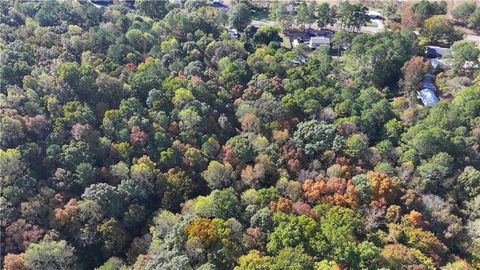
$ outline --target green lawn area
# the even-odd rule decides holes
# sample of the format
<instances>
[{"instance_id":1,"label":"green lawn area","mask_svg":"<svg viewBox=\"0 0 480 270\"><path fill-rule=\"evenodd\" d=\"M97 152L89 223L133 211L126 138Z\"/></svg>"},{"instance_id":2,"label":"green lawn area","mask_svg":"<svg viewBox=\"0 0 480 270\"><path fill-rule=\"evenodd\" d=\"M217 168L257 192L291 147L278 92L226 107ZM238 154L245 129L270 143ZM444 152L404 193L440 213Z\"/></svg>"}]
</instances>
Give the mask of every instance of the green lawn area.
<instances>
[{"instance_id":1,"label":"green lawn area","mask_svg":"<svg viewBox=\"0 0 480 270\"><path fill-rule=\"evenodd\" d=\"M281 45L282 46L288 49L291 49L292 48L291 45L289 38L287 36L283 36L282 34L282 40L283 38Z\"/></svg>"}]
</instances>

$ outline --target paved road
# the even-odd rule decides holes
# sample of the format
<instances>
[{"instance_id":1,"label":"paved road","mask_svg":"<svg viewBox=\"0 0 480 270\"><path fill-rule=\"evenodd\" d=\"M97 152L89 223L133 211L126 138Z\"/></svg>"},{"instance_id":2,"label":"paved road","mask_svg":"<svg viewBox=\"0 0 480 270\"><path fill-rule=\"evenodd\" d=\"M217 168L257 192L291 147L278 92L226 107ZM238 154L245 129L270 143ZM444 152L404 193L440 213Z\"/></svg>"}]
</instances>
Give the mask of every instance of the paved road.
<instances>
[{"instance_id":1,"label":"paved road","mask_svg":"<svg viewBox=\"0 0 480 270\"><path fill-rule=\"evenodd\" d=\"M480 36L476 35L465 35L464 38L466 40L472 41L480 44Z\"/></svg>"}]
</instances>

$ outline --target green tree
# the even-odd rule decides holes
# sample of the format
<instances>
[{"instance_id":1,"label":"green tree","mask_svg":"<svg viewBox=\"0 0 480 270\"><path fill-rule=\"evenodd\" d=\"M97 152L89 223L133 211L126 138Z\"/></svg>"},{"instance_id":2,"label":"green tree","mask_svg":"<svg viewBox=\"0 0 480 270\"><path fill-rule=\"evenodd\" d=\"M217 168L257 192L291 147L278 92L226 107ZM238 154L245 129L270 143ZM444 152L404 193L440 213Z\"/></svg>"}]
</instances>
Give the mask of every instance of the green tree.
<instances>
[{"instance_id":1,"label":"green tree","mask_svg":"<svg viewBox=\"0 0 480 270\"><path fill-rule=\"evenodd\" d=\"M107 220L103 223L97 226L97 230L102 236L104 244L103 245L104 251L109 255L115 255L122 254L126 244L128 240L129 235L117 220L112 218Z\"/></svg>"},{"instance_id":2,"label":"green tree","mask_svg":"<svg viewBox=\"0 0 480 270\"><path fill-rule=\"evenodd\" d=\"M285 214L281 212L276 212L274 216L275 229L268 236L267 250L274 254L279 254L285 248L293 248L300 246L307 254L311 254L313 256L324 253L327 247L327 243L320 226L316 221L309 217L303 215L299 216Z\"/></svg>"},{"instance_id":3,"label":"green tree","mask_svg":"<svg viewBox=\"0 0 480 270\"><path fill-rule=\"evenodd\" d=\"M248 138L238 135L240 136L237 136L233 137L226 142L226 145L230 145L233 148L235 156L236 156L246 163L251 161L255 158L256 152L254 147Z\"/></svg>"},{"instance_id":4,"label":"green tree","mask_svg":"<svg viewBox=\"0 0 480 270\"><path fill-rule=\"evenodd\" d=\"M473 13L472 13L468 19L468 27L475 30L479 30L480 28L480 6L477 6L477 7Z\"/></svg>"},{"instance_id":5,"label":"green tree","mask_svg":"<svg viewBox=\"0 0 480 270\"><path fill-rule=\"evenodd\" d=\"M449 57L453 60L452 67L457 74L461 75L465 75L470 68L468 67L474 66L479 64L480 50L473 42L467 41L457 41L452 45L451 50Z\"/></svg>"},{"instance_id":6,"label":"green tree","mask_svg":"<svg viewBox=\"0 0 480 270\"><path fill-rule=\"evenodd\" d=\"M250 9L245 3L241 2L235 4L229 9L228 14L228 23L232 26L240 31L242 31L247 27L251 20L251 14Z\"/></svg>"},{"instance_id":7,"label":"green tree","mask_svg":"<svg viewBox=\"0 0 480 270\"><path fill-rule=\"evenodd\" d=\"M335 24L337 18L336 17L336 10L327 3L323 3L318 6L317 11L317 25L322 29L328 26L328 25L332 25Z\"/></svg>"},{"instance_id":8,"label":"green tree","mask_svg":"<svg viewBox=\"0 0 480 270\"><path fill-rule=\"evenodd\" d=\"M210 137L203 143L202 148L202 154L208 158L213 159L217 156L220 149L220 146L218 142L215 138L211 137Z\"/></svg>"},{"instance_id":9,"label":"green tree","mask_svg":"<svg viewBox=\"0 0 480 270\"><path fill-rule=\"evenodd\" d=\"M345 143L345 153L349 156L353 158L362 158L365 154L368 147L368 140L363 136L359 134L354 134L347 139Z\"/></svg>"},{"instance_id":10,"label":"green tree","mask_svg":"<svg viewBox=\"0 0 480 270\"><path fill-rule=\"evenodd\" d=\"M436 2L432 2L427 0L423 0L419 2L412 6L412 10L419 16L419 19L421 23L435 15L446 14L447 12L447 3L443 0L440 3Z\"/></svg>"},{"instance_id":11,"label":"green tree","mask_svg":"<svg viewBox=\"0 0 480 270\"><path fill-rule=\"evenodd\" d=\"M117 215L123 212L123 201L124 199L121 193L114 187L105 183L99 183L97 184L93 184L85 189L84 193L82 195L82 199L91 200L99 204L103 209L107 215Z\"/></svg>"},{"instance_id":12,"label":"green tree","mask_svg":"<svg viewBox=\"0 0 480 270\"><path fill-rule=\"evenodd\" d=\"M282 42L282 38L279 35L279 29L275 27L271 26L267 26L265 27L260 27L254 35L253 40L254 38L254 44L257 45L268 45L272 42Z\"/></svg>"},{"instance_id":13,"label":"green tree","mask_svg":"<svg viewBox=\"0 0 480 270\"><path fill-rule=\"evenodd\" d=\"M346 69L351 71L354 75L360 77L365 76L367 80L371 81L376 85L382 87L395 84L400 77L400 73L398 72L405 62L409 60L414 55L419 53L419 49L416 35L410 31L395 31L393 32L385 32L372 35L360 35L354 38L352 44L347 51L346 55L347 63Z\"/></svg>"},{"instance_id":14,"label":"green tree","mask_svg":"<svg viewBox=\"0 0 480 270\"><path fill-rule=\"evenodd\" d=\"M169 2L166 0L153 1L145 0L137 0L139 1L135 1L135 7L139 10L144 14L154 19L162 19L168 12L168 8Z\"/></svg>"},{"instance_id":15,"label":"green tree","mask_svg":"<svg viewBox=\"0 0 480 270\"><path fill-rule=\"evenodd\" d=\"M209 163L207 170L206 169L202 174L203 177L208 184L211 190L225 187L229 187L232 182L235 178L235 174L232 166L228 163L222 164L217 161L213 160Z\"/></svg>"},{"instance_id":16,"label":"green tree","mask_svg":"<svg viewBox=\"0 0 480 270\"><path fill-rule=\"evenodd\" d=\"M212 198L212 202L211 207L213 216L226 220L230 218L238 218L241 212L239 211L241 210L239 200L233 188L229 188L221 190L215 190L211 193L210 197Z\"/></svg>"},{"instance_id":17,"label":"green tree","mask_svg":"<svg viewBox=\"0 0 480 270\"><path fill-rule=\"evenodd\" d=\"M22 143L26 136L23 124L21 120L8 116L2 116L0 120L0 128L2 132L0 134L0 145L5 148L13 147L17 146Z\"/></svg>"},{"instance_id":18,"label":"green tree","mask_svg":"<svg viewBox=\"0 0 480 270\"><path fill-rule=\"evenodd\" d=\"M57 270L76 269L80 269L77 263L77 259L75 253L75 249L68 244L65 240L59 241L43 240L43 241L36 243L31 244L25 252L25 265L30 269L48 269Z\"/></svg>"},{"instance_id":19,"label":"green tree","mask_svg":"<svg viewBox=\"0 0 480 270\"><path fill-rule=\"evenodd\" d=\"M306 253L301 245L294 247L287 247L281 250L278 255L274 257L273 262L271 269L279 270L282 269L290 269L288 270L298 269L313 270L314 262L314 257Z\"/></svg>"},{"instance_id":20,"label":"green tree","mask_svg":"<svg viewBox=\"0 0 480 270\"><path fill-rule=\"evenodd\" d=\"M352 4L348 1L343 1L338 5L337 12L338 22L339 20L341 29L351 31L359 31L361 27L367 25L365 24L371 20L367 14L368 8L361 4Z\"/></svg>"},{"instance_id":21,"label":"green tree","mask_svg":"<svg viewBox=\"0 0 480 270\"><path fill-rule=\"evenodd\" d=\"M328 124L325 122L320 122L316 120L308 120L310 121L303 122L298 125L298 127L293 136L293 141L296 146L304 150L306 154L312 156L327 150L333 149L334 150L338 149L340 141L340 138L334 125Z\"/></svg>"},{"instance_id":22,"label":"green tree","mask_svg":"<svg viewBox=\"0 0 480 270\"><path fill-rule=\"evenodd\" d=\"M474 12L477 6L476 2L471 1L473 2L466 2L459 5L454 8L451 13L454 18L465 24L467 24L469 18Z\"/></svg>"},{"instance_id":23,"label":"green tree","mask_svg":"<svg viewBox=\"0 0 480 270\"><path fill-rule=\"evenodd\" d=\"M480 195L480 171L476 170L475 168L471 166L466 166L468 167L465 167L461 174L458 176L459 188L465 192L468 197L472 198L478 195Z\"/></svg>"},{"instance_id":24,"label":"green tree","mask_svg":"<svg viewBox=\"0 0 480 270\"><path fill-rule=\"evenodd\" d=\"M452 21L445 16L441 15L437 15L425 20L424 24L420 30L421 42L425 44L431 44L435 45L450 44L462 38L463 34L454 29L454 25Z\"/></svg>"}]
</instances>

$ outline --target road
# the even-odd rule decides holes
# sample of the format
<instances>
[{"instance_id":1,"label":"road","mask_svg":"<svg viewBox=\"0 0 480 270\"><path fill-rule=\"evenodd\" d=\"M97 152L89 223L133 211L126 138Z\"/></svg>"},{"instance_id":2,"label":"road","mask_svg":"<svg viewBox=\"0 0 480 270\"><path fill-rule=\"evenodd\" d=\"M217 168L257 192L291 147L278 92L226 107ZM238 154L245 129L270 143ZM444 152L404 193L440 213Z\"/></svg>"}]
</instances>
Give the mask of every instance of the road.
<instances>
[{"instance_id":1,"label":"road","mask_svg":"<svg viewBox=\"0 0 480 270\"><path fill-rule=\"evenodd\" d=\"M464 40L466 40L474 42L478 44L480 44L480 36L476 35L465 35L464 38Z\"/></svg>"},{"instance_id":2,"label":"road","mask_svg":"<svg viewBox=\"0 0 480 270\"><path fill-rule=\"evenodd\" d=\"M384 24L382 20L373 20L370 22L377 24L377 26L369 26L361 27L360 32L365 33L375 33L383 31L385 28ZM256 27L269 26L271 26L275 24L275 22L270 20L252 20L251 24ZM316 23L312 23L314 24L307 24L306 27L309 28L319 30L319 29ZM333 30L337 30L339 28L336 26L331 26L326 28Z\"/></svg>"}]
</instances>

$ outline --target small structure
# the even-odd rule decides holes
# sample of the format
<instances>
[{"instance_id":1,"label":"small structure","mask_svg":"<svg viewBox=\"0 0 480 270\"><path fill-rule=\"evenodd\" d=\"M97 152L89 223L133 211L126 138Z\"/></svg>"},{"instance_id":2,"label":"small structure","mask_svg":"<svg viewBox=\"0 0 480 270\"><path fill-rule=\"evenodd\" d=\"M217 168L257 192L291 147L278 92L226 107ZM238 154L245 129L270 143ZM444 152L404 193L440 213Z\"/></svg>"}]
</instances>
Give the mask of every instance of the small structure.
<instances>
[{"instance_id":1,"label":"small structure","mask_svg":"<svg viewBox=\"0 0 480 270\"><path fill-rule=\"evenodd\" d=\"M310 49L314 49L322 45L330 47L331 43L331 39L329 37L321 36L317 36L315 37L311 37L309 43L309 47Z\"/></svg>"},{"instance_id":2,"label":"small structure","mask_svg":"<svg viewBox=\"0 0 480 270\"><path fill-rule=\"evenodd\" d=\"M225 5L223 0L216 0L212 2L212 7L219 9L225 12L229 11L227 10L229 9L227 5Z\"/></svg>"},{"instance_id":3,"label":"small structure","mask_svg":"<svg viewBox=\"0 0 480 270\"><path fill-rule=\"evenodd\" d=\"M298 46L300 43L298 39L293 39L292 43L292 47L294 48Z\"/></svg>"},{"instance_id":4,"label":"small structure","mask_svg":"<svg viewBox=\"0 0 480 270\"><path fill-rule=\"evenodd\" d=\"M227 31L230 36L231 37L235 39L239 39L240 38L240 34L239 34L237 29L233 28L228 28Z\"/></svg>"},{"instance_id":5,"label":"small structure","mask_svg":"<svg viewBox=\"0 0 480 270\"><path fill-rule=\"evenodd\" d=\"M294 6L291 4L290 4L286 7L286 11L290 13L294 11Z\"/></svg>"},{"instance_id":6,"label":"small structure","mask_svg":"<svg viewBox=\"0 0 480 270\"><path fill-rule=\"evenodd\" d=\"M383 20L382 14L381 13L376 11L368 10L367 13L367 17L368 15L371 20Z\"/></svg>"},{"instance_id":7,"label":"small structure","mask_svg":"<svg viewBox=\"0 0 480 270\"><path fill-rule=\"evenodd\" d=\"M422 102L426 107L430 107L434 105L439 102L439 100L435 93L432 90L425 88L420 91L417 91L417 96Z\"/></svg>"},{"instance_id":8,"label":"small structure","mask_svg":"<svg viewBox=\"0 0 480 270\"><path fill-rule=\"evenodd\" d=\"M425 50L425 54L427 58L441 58L443 57L449 52L449 48L445 48L437 46L427 46Z\"/></svg>"},{"instance_id":9,"label":"small structure","mask_svg":"<svg viewBox=\"0 0 480 270\"><path fill-rule=\"evenodd\" d=\"M434 80L435 76L433 74L429 73L424 76L423 83L423 89L419 91L417 91L417 96L422 102L426 107L430 107L434 105L439 102L439 99L436 94L436 88L434 84Z\"/></svg>"},{"instance_id":10,"label":"small structure","mask_svg":"<svg viewBox=\"0 0 480 270\"><path fill-rule=\"evenodd\" d=\"M302 55L299 55L293 58L288 59L288 61L296 65L304 65L308 60L308 58Z\"/></svg>"}]
</instances>

